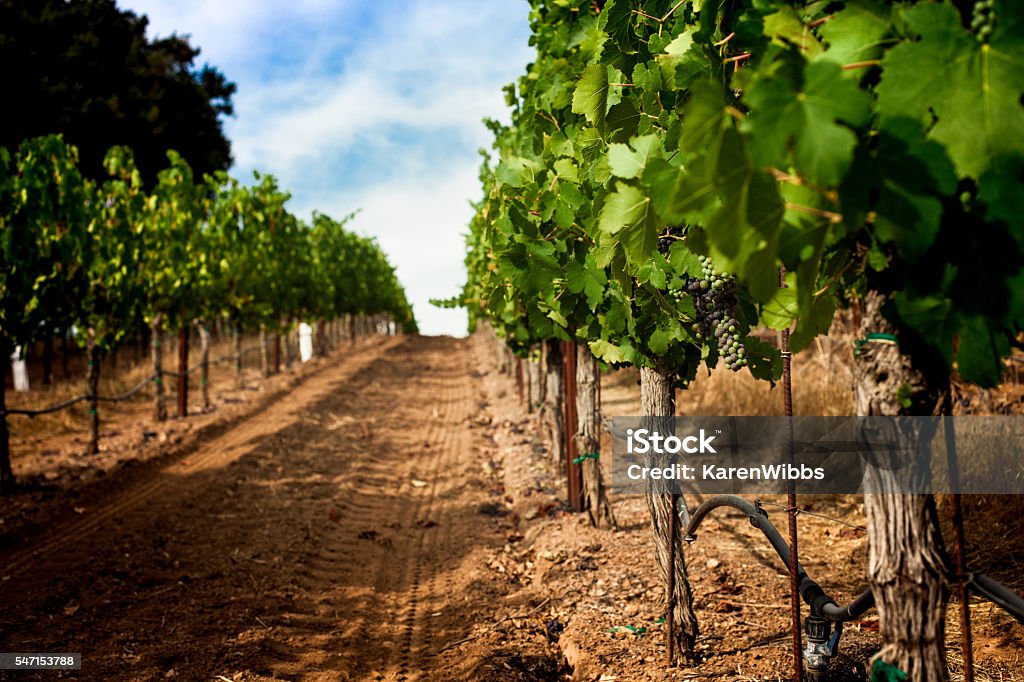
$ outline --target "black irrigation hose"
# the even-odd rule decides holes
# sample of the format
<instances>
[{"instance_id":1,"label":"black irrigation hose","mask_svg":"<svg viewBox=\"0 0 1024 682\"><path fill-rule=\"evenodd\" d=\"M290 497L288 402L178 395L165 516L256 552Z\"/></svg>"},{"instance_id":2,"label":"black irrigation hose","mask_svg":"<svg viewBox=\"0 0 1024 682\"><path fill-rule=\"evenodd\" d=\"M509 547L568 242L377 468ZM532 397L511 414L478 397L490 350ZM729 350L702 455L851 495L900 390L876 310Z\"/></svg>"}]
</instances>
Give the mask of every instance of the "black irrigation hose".
<instances>
[{"instance_id":1,"label":"black irrigation hose","mask_svg":"<svg viewBox=\"0 0 1024 682\"><path fill-rule=\"evenodd\" d=\"M785 566L789 566L790 560L789 546L761 508L744 499L734 495L717 495L708 499L697 508L693 514L686 532L687 538L695 538L697 529L705 517L713 510L724 506L736 508L747 514L752 524L762 532L774 548ZM846 621L856 619L875 603L870 588L845 607L839 607L832 598L828 596L818 584L808 576L802 565L798 564L797 576L799 594L810 607L812 613L833 621Z\"/></svg>"},{"instance_id":2,"label":"black irrigation hose","mask_svg":"<svg viewBox=\"0 0 1024 682\"><path fill-rule=\"evenodd\" d=\"M31 417L38 415L59 411L84 400L88 399L88 395L80 395L57 404L36 410L10 408L6 408L0 415L0 416L13 415L25 415Z\"/></svg>"},{"instance_id":3,"label":"black irrigation hose","mask_svg":"<svg viewBox=\"0 0 1024 682\"><path fill-rule=\"evenodd\" d=\"M133 396L140 391L148 384L156 379L157 375L154 373L145 379L137 385L129 390L115 396L95 396L98 401L118 402L124 400Z\"/></svg>"},{"instance_id":4,"label":"black irrigation hose","mask_svg":"<svg viewBox=\"0 0 1024 682\"><path fill-rule=\"evenodd\" d=\"M695 510L686 531L687 540L696 539L696 531L703 519L714 509L725 506L735 508L747 514L751 523L760 530L770 542L785 566L789 566L789 547L779 532L767 518L767 514L759 504L754 504L743 498L733 495L717 495L708 499ZM875 601L871 588L866 589L846 606L840 606L813 580L806 573L802 566L798 565L799 594L810 607L813 614L838 623L857 619L874 606ZM1019 622L1024 624L1024 599L995 580L983 574L974 573L969 575L969 583L976 592L1009 613Z\"/></svg>"},{"instance_id":5,"label":"black irrigation hose","mask_svg":"<svg viewBox=\"0 0 1024 682\"><path fill-rule=\"evenodd\" d=\"M1020 623L1024 625L1024 599L993 579L983 574L974 573L968 575L968 584L978 593L1009 613Z\"/></svg>"}]
</instances>

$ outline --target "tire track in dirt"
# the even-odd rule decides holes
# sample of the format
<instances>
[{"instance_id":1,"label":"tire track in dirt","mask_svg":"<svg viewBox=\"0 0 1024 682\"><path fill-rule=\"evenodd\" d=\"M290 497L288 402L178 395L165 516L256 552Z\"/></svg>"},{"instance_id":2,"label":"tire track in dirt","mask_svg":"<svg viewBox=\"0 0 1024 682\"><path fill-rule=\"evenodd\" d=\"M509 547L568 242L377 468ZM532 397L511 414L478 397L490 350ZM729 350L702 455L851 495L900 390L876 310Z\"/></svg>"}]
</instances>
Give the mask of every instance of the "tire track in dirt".
<instances>
[{"instance_id":1,"label":"tire track in dirt","mask_svg":"<svg viewBox=\"0 0 1024 682\"><path fill-rule=\"evenodd\" d=\"M61 675L59 679L157 680L229 679L235 682L299 682L464 679L465 656L438 655L446 644L461 640L480 623L493 619L493 601L502 591L489 581L486 554L503 543L512 523L507 516L477 512L483 502L501 507L503 494L480 466L479 400L470 341L409 336L324 373L220 437L201 442L164 485L153 488L149 479L96 509L107 521L57 530L34 556L39 569L0 584L5 594L26 593L19 612L0 616L0 640L15 646L78 646L89 666L89 673Z\"/></svg>"},{"instance_id":2,"label":"tire track in dirt","mask_svg":"<svg viewBox=\"0 0 1024 682\"><path fill-rule=\"evenodd\" d=\"M397 673L400 679L416 680L427 671L429 656L426 649L430 639L429 621L436 612L438 576L443 573L439 560L445 550L449 550L455 534L452 519L450 499L455 463L461 454L468 452L464 422L468 383L464 379L453 386L456 395L447 402L449 409L442 420L447 426L442 441L436 446L430 485L430 495L425 506L427 511L421 518L436 524L446 530L442 533L423 531L416 545L410 587L409 609L405 616L405 630L403 634L403 654ZM435 567L427 583L423 585L423 573L428 562Z\"/></svg>"},{"instance_id":3,"label":"tire track in dirt","mask_svg":"<svg viewBox=\"0 0 1024 682\"><path fill-rule=\"evenodd\" d=\"M295 647L282 647L278 659L268 665L278 678L321 679L308 671L326 666L347 671L341 679L416 680L430 661L426 655L430 616L422 604L438 602L436 572L426 579L440 547L447 547L453 535L442 519L452 518L449 501L443 498L452 487L450 471L457 460L468 453L465 424L469 379L465 364L435 341L428 341L426 351L391 358L393 366L383 368L379 381L359 398L365 419L374 414L372 453L359 455L338 490L338 522L319 550L303 561L312 568L302 579L303 591L322 595L315 608L332 616L311 629L309 611L290 615L302 624L284 629L277 636L310 653L297 660L288 660ZM354 421L346 437L358 438L358 430ZM333 665L324 665L334 653Z\"/></svg>"},{"instance_id":4,"label":"tire track in dirt","mask_svg":"<svg viewBox=\"0 0 1024 682\"><path fill-rule=\"evenodd\" d=\"M400 672L409 675L408 679L417 680L429 671L432 656L436 650L431 623L436 614L442 614L444 606L454 595L447 578L452 575L445 564L445 558L455 554L454 543L459 538L465 539L456 522L456 508L449 502L453 497L457 466L461 455L470 451L469 432L465 426L468 386L464 380L459 387L458 398L452 402L462 408L461 412L450 416L452 427L448 429L445 441L436 462L431 489L429 519L445 529L445 533L424 533L416 553L415 582L416 609L410 614L405 637L407 657ZM426 584L421 584L423 568L428 563L434 567Z\"/></svg>"},{"instance_id":5,"label":"tire track in dirt","mask_svg":"<svg viewBox=\"0 0 1024 682\"><path fill-rule=\"evenodd\" d=\"M108 504L78 521L55 529L52 534L36 545L14 553L3 567L4 579L9 580L30 568L38 570L41 564L54 557L60 552L82 542L97 530L149 500L178 486L188 485L188 476L206 470L224 466L240 458L248 452L253 441L282 429L296 421L304 408L326 395L336 384L346 380L404 341L403 337L396 337L368 347L355 355L343 356L340 363L317 372L290 391L288 400L273 402L263 406L237 426L207 442L200 442L195 452L155 472L152 478L135 486Z\"/></svg>"}]
</instances>

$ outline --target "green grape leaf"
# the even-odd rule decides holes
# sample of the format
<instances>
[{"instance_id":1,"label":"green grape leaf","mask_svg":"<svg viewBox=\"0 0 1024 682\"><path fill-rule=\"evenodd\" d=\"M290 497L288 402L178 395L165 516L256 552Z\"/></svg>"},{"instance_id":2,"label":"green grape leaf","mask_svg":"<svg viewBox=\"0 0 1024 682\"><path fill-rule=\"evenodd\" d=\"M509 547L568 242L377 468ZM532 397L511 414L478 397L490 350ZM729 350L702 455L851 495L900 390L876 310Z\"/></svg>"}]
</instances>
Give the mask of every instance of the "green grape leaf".
<instances>
[{"instance_id":1,"label":"green grape leaf","mask_svg":"<svg viewBox=\"0 0 1024 682\"><path fill-rule=\"evenodd\" d=\"M852 160L856 136L848 126L859 126L867 123L869 112L867 95L852 81L841 78L841 68L832 62L819 61L804 64L802 82L798 82L784 69L769 75L753 78L746 100L752 110L744 128L749 134L751 155L757 165L786 168L791 155L793 167L808 180L820 186L830 187L838 184L845 174Z\"/></svg>"},{"instance_id":2,"label":"green grape leaf","mask_svg":"<svg viewBox=\"0 0 1024 682\"><path fill-rule=\"evenodd\" d=\"M928 135L946 146L960 176L979 178L997 156L1004 154L1024 154L1024 106L1020 103L1024 90L1024 24L1020 2L1000 2L995 7L996 22L988 43L981 43L962 26L956 9L950 4L920 3L905 10L904 21L908 30L918 37L889 49L882 61L882 77L877 89L878 111L883 120L903 116L915 118L931 129Z\"/></svg>"},{"instance_id":3,"label":"green grape leaf","mask_svg":"<svg viewBox=\"0 0 1024 682\"><path fill-rule=\"evenodd\" d=\"M913 330L924 339L928 339L934 347L942 353L948 365L952 365L952 348L955 329L953 317L953 306L950 300L941 295L916 296L905 291L898 291L890 300L899 322Z\"/></svg>"},{"instance_id":4,"label":"green grape leaf","mask_svg":"<svg viewBox=\"0 0 1024 682\"><path fill-rule=\"evenodd\" d=\"M614 142L608 146L608 161L612 174L616 177L626 179L636 178L643 171L650 159L658 157L662 154L660 141L657 135L651 134L633 138L628 145Z\"/></svg>"},{"instance_id":5,"label":"green grape leaf","mask_svg":"<svg viewBox=\"0 0 1024 682\"><path fill-rule=\"evenodd\" d=\"M827 294L816 296L809 296L809 304L801 307L797 320L797 325L790 336L790 347L793 352L797 352L808 346L816 336L827 333L830 327L839 303L834 296Z\"/></svg>"},{"instance_id":6,"label":"green grape leaf","mask_svg":"<svg viewBox=\"0 0 1024 682\"><path fill-rule=\"evenodd\" d=\"M590 309L594 310L603 298L607 279L603 269L597 268L592 256L588 255L585 263L581 264L574 260L567 263L565 272L568 286L571 292L577 294L581 292L585 294Z\"/></svg>"},{"instance_id":7,"label":"green grape leaf","mask_svg":"<svg viewBox=\"0 0 1024 682\"><path fill-rule=\"evenodd\" d=\"M881 55L884 39L890 31L892 9L889 3L878 0L867 0L857 3L847 3L844 8L835 13L818 29L828 45L827 50L819 57L843 65L876 59ZM851 70L843 73L859 77L865 73L865 70Z\"/></svg>"},{"instance_id":8,"label":"green grape leaf","mask_svg":"<svg viewBox=\"0 0 1024 682\"><path fill-rule=\"evenodd\" d=\"M615 43L624 54L631 54L636 52L640 45L640 39L635 29L638 16L633 12L632 3L627 0L609 0L603 8L599 16L598 25Z\"/></svg>"},{"instance_id":9,"label":"green grape leaf","mask_svg":"<svg viewBox=\"0 0 1024 682\"><path fill-rule=\"evenodd\" d=\"M599 223L600 230L615 237L622 246L627 259L636 266L641 265L656 245L657 237L654 212L651 205L651 201L640 189L620 182L613 193L609 195L601 211Z\"/></svg>"},{"instance_id":10,"label":"green grape leaf","mask_svg":"<svg viewBox=\"0 0 1024 682\"><path fill-rule=\"evenodd\" d=\"M743 342L748 362L748 368L752 376L758 379L768 381L772 384L781 379L782 373L782 360L780 351L764 341L755 337L744 337Z\"/></svg>"},{"instance_id":11,"label":"green grape leaf","mask_svg":"<svg viewBox=\"0 0 1024 682\"><path fill-rule=\"evenodd\" d=\"M660 69L661 80L678 90L686 90L698 76L704 73L709 73L710 64L700 48L694 44L694 33L690 29L676 36L665 48L662 54L657 55L657 62Z\"/></svg>"},{"instance_id":12,"label":"green grape leaf","mask_svg":"<svg viewBox=\"0 0 1024 682\"><path fill-rule=\"evenodd\" d=\"M985 387L996 387L1000 382L1003 370L1002 356L1008 354L1009 348L1005 335L992 330L983 318L965 320L959 331L959 346L957 356L957 367L964 380Z\"/></svg>"},{"instance_id":13,"label":"green grape leaf","mask_svg":"<svg viewBox=\"0 0 1024 682\"><path fill-rule=\"evenodd\" d=\"M1005 222L1011 228L1011 232L1022 249L1024 249L1024 193L1020 190L1024 182L1024 157L995 159L979 182L979 198L985 205L985 214L988 220Z\"/></svg>"},{"instance_id":14,"label":"green grape leaf","mask_svg":"<svg viewBox=\"0 0 1024 682\"><path fill-rule=\"evenodd\" d=\"M560 158L554 162L553 167L560 180L566 180L576 184L580 184L579 169L575 162L570 158Z\"/></svg>"},{"instance_id":15,"label":"green grape leaf","mask_svg":"<svg viewBox=\"0 0 1024 682\"><path fill-rule=\"evenodd\" d=\"M609 85L616 76L622 77L620 72L609 66L596 64L587 67L583 72L575 88L572 100L572 112L581 114L597 128L603 128L609 110L621 100L621 95L616 88Z\"/></svg>"},{"instance_id":16,"label":"green grape leaf","mask_svg":"<svg viewBox=\"0 0 1024 682\"><path fill-rule=\"evenodd\" d=\"M656 355L665 355L668 351L669 345L673 339L671 335L665 330L658 328L653 331L647 339L647 345L651 352Z\"/></svg>"},{"instance_id":17,"label":"green grape leaf","mask_svg":"<svg viewBox=\"0 0 1024 682\"><path fill-rule=\"evenodd\" d=\"M656 92L662 88L662 82L661 71L656 61L647 63L649 64L637 63L634 69L632 79L634 85L648 92Z\"/></svg>"},{"instance_id":18,"label":"green grape leaf","mask_svg":"<svg viewBox=\"0 0 1024 682\"><path fill-rule=\"evenodd\" d=\"M648 190L658 215L667 222L680 223L692 218L694 222L703 222L700 218L704 210L714 205L716 198L716 184L713 180L696 171L688 172L681 167L673 166L661 158L654 158L649 161L642 175L642 182Z\"/></svg>"},{"instance_id":19,"label":"green grape leaf","mask_svg":"<svg viewBox=\"0 0 1024 682\"><path fill-rule=\"evenodd\" d=\"M666 271L669 264L660 253L655 252L652 256L645 261L638 269L636 274L637 280L640 284L644 284L648 283L658 290L662 290L666 287L667 281Z\"/></svg>"},{"instance_id":20,"label":"green grape leaf","mask_svg":"<svg viewBox=\"0 0 1024 682\"><path fill-rule=\"evenodd\" d=\"M761 321L772 329L781 330L790 326L797 316L798 308L796 287L787 287L778 289L769 301L764 304L761 309Z\"/></svg>"},{"instance_id":21,"label":"green grape leaf","mask_svg":"<svg viewBox=\"0 0 1024 682\"><path fill-rule=\"evenodd\" d=\"M788 43L796 47L809 57L813 57L821 53L823 48L820 43L811 31L801 20L795 9L788 7L783 8L764 17L763 24L764 34L777 43L783 44Z\"/></svg>"},{"instance_id":22,"label":"green grape leaf","mask_svg":"<svg viewBox=\"0 0 1024 682\"><path fill-rule=\"evenodd\" d=\"M676 241L669 247L669 262L674 270L679 273L684 273L692 277L700 277L702 274L702 267L697 254L692 253L683 241Z\"/></svg>"},{"instance_id":23,"label":"green grape leaf","mask_svg":"<svg viewBox=\"0 0 1024 682\"><path fill-rule=\"evenodd\" d=\"M514 157L500 161L496 173L497 178L500 184L505 184L515 188L520 188L535 182L540 169L537 163L531 160L520 157Z\"/></svg>"},{"instance_id":24,"label":"green grape leaf","mask_svg":"<svg viewBox=\"0 0 1024 682\"><path fill-rule=\"evenodd\" d=\"M588 342L588 346L593 354L599 359L610 364L616 364L625 362L626 358L621 349L617 346L609 342L601 339Z\"/></svg>"}]
</instances>

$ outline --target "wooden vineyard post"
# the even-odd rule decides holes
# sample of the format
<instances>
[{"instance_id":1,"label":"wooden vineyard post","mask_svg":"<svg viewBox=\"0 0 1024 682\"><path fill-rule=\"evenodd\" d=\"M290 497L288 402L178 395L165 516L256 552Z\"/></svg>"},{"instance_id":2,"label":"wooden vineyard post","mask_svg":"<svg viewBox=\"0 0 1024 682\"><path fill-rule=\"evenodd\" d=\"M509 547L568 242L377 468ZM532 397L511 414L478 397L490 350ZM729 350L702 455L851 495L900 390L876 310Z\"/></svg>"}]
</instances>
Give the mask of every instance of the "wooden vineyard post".
<instances>
[{"instance_id":1,"label":"wooden vineyard post","mask_svg":"<svg viewBox=\"0 0 1024 682\"><path fill-rule=\"evenodd\" d=\"M520 405L523 405L525 401L524 390L524 380L522 363L518 357L513 356L513 361L514 367L517 396Z\"/></svg>"},{"instance_id":2,"label":"wooden vineyard post","mask_svg":"<svg viewBox=\"0 0 1024 682\"><path fill-rule=\"evenodd\" d=\"M188 378L189 332L187 326L183 326L179 329L178 342L178 362L177 385L177 412L179 417L186 417L188 413Z\"/></svg>"},{"instance_id":3,"label":"wooden vineyard post","mask_svg":"<svg viewBox=\"0 0 1024 682\"><path fill-rule=\"evenodd\" d=\"M162 325L163 313L157 313L151 323L152 330L151 337L151 347L154 381L154 420L159 421L164 421L167 417L163 379L164 375L163 364L163 349L162 345L163 329Z\"/></svg>"},{"instance_id":4,"label":"wooden vineyard post","mask_svg":"<svg viewBox=\"0 0 1024 682\"><path fill-rule=\"evenodd\" d=\"M100 355L99 348L96 342L96 336L94 328L88 328L87 333L87 390L89 410L89 434L85 455L97 455L99 451L99 426L98 403L97 399L100 368Z\"/></svg>"},{"instance_id":5,"label":"wooden vineyard post","mask_svg":"<svg viewBox=\"0 0 1024 682\"><path fill-rule=\"evenodd\" d=\"M568 504L575 513L584 511L582 489L582 471L579 461L578 445L575 436L578 429L578 418L576 400L576 352L575 343L571 341L563 341L563 369L564 403L565 461L567 482Z\"/></svg>"}]
</instances>

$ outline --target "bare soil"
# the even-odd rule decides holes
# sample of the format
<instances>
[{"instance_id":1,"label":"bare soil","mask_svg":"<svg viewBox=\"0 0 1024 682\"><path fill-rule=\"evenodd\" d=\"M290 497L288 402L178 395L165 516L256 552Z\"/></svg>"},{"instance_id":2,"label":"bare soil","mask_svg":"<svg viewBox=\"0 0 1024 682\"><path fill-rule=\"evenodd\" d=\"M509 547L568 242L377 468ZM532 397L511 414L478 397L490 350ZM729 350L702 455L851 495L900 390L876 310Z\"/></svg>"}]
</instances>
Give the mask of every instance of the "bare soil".
<instances>
[{"instance_id":1,"label":"bare soil","mask_svg":"<svg viewBox=\"0 0 1024 682\"><path fill-rule=\"evenodd\" d=\"M139 431L152 428L140 414L113 415L108 428L126 433L83 477L72 434L36 435L31 447L16 448L16 470L56 473L4 503L0 521L0 652L82 652L82 671L0 674L0 679L305 681L342 680L592 681L789 679L788 579L769 547L743 517L725 512L708 520L687 554L702 634L697 646L702 659L687 669L665 670L662 629L663 591L655 569L643 499L614 499L619 530L590 528L579 515L567 514L554 456L516 400L511 378L489 370L488 347L479 339L409 337L375 340L264 384L262 392L204 415L173 423L180 429L160 443L140 443ZM800 515L801 561L810 574L839 599L850 599L862 589L865 536L859 529L807 514ZM975 649L981 679L1022 680L1018 661L1024 642L1020 626L993 609L978 605ZM847 628L834 680L864 679L864 665L878 645L874 613ZM607 376L603 396L606 415L638 413L638 392L631 373ZM863 526L863 506L852 496L802 499L805 510ZM1019 553L1008 547L992 567L1001 581L1020 575ZM773 521L784 526L784 512L768 506ZM1008 534L1020 513L1001 519ZM951 659L956 667L956 639L950 631Z\"/></svg>"}]
</instances>

